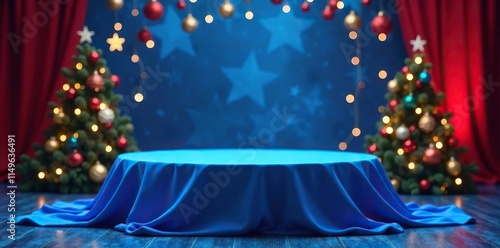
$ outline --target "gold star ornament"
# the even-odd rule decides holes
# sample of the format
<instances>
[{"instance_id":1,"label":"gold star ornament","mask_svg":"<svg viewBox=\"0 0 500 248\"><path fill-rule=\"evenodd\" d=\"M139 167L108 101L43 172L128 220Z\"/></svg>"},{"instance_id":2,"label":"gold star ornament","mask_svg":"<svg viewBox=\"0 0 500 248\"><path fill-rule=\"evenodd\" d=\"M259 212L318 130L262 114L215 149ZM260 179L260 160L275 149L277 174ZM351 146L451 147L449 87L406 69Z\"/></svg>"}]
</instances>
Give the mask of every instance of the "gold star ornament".
<instances>
[{"instance_id":1,"label":"gold star ornament","mask_svg":"<svg viewBox=\"0 0 500 248\"><path fill-rule=\"evenodd\" d=\"M125 38L120 38L117 33L114 33L112 37L113 38L109 38L106 40L107 42L110 46L109 50L112 52L116 50L121 51L123 50L123 48L122 46L125 41Z\"/></svg>"}]
</instances>

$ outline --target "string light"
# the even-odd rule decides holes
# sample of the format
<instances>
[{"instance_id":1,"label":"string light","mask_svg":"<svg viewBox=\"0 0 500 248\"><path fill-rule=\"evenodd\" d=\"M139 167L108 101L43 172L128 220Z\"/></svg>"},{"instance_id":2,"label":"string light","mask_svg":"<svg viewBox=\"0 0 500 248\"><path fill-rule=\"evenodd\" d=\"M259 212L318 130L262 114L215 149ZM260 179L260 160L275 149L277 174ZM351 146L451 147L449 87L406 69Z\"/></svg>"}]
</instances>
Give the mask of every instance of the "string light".
<instances>
[{"instance_id":1,"label":"string light","mask_svg":"<svg viewBox=\"0 0 500 248\"><path fill-rule=\"evenodd\" d=\"M408 162L408 168L411 170L415 169L416 166L414 162L410 162L409 164ZM402 155L401 153L400 155ZM403 151L404 153L404 150Z\"/></svg>"},{"instance_id":2,"label":"string light","mask_svg":"<svg viewBox=\"0 0 500 248\"><path fill-rule=\"evenodd\" d=\"M79 134L75 132L73 135L74 138L79 138Z\"/></svg>"},{"instance_id":3,"label":"string light","mask_svg":"<svg viewBox=\"0 0 500 248\"><path fill-rule=\"evenodd\" d=\"M351 60L351 63L354 65L358 65L360 63L360 59L358 57L354 56Z\"/></svg>"},{"instance_id":4,"label":"string light","mask_svg":"<svg viewBox=\"0 0 500 248\"><path fill-rule=\"evenodd\" d=\"M39 172L38 175L39 180L40 179L44 179L45 177L45 173L43 172Z\"/></svg>"},{"instance_id":5,"label":"string light","mask_svg":"<svg viewBox=\"0 0 500 248\"><path fill-rule=\"evenodd\" d=\"M207 24L211 24L212 23L214 19L212 15L208 14L205 16L205 21Z\"/></svg>"},{"instance_id":6,"label":"string light","mask_svg":"<svg viewBox=\"0 0 500 248\"><path fill-rule=\"evenodd\" d=\"M138 9L134 9L131 11L131 15L135 17L136 16L138 16L139 12L139 10Z\"/></svg>"},{"instance_id":7,"label":"string light","mask_svg":"<svg viewBox=\"0 0 500 248\"><path fill-rule=\"evenodd\" d=\"M346 97L346 102L349 103L353 103L355 99L355 98L352 94L348 94Z\"/></svg>"},{"instance_id":8,"label":"string light","mask_svg":"<svg viewBox=\"0 0 500 248\"><path fill-rule=\"evenodd\" d=\"M56 108L53 109L53 113L55 114L59 114L60 113L60 109L56 107Z\"/></svg>"},{"instance_id":9,"label":"string light","mask_svg":"<svg viewBox=\"0 0 500 248\"><path fill-rule=\"evenodd\" d=\"M74 114L77 116L81 114L81 110L78 108L77 107L74 111Z\"/></svg>"},{"instance_id":10,"label":"string light","mask_svg":"<svg viewBox=\"0 0 500 248\"><path fill-rule=\"evenodd\" d=\"M409 81L413 80L414 78L413 74L410 73L406 75L406 79Z\"/></svg>"},{"instance_id":11,"label":"string light","mask_svg":"<svg viewBox=\"0 0 500 248\"><path fill-rule=\"evenodd\" d=\"M388 124L390 121L390 117L388 116L384 116L382 119L383 123Z\"/></svg>"},{"instance_id":12,"label":"string light","mask_svg":"<svg viewBox=\"0 0 500 248\"><path fill-rule=\"evenodd\" d=\"M62 142L66 141L67 137L67 136L63 134L59 136L59 140Z\"/></svg>"},{"instance_id":13,"label":"string light","mask_svg":"<svg viewBox=\"0 0 500 248\"><path fill-rule=\"evenodd\" d=\"M94 123L91 127L91 129L93 132L97 132L98 130L98 126L95 124Z\"/></svg>"},{"instance_id":14,"label":"string light","mask_svg":"<svg viewBox=\"0 0 500 248\"><path fill-rule=\"evenodd\" d=\"M140 102L142 102L144 98L143 94L141 93L136 93L134 97L134 100L139 103Z\"/></svg>"},{"instance_id":15,"label":"string light","mask_svg":"<svg viewBox=\"0 0 500 248\"><path fill-rule=\"evenodd\" d=\"M460 178L456 178L455 181L456 186L457 185L461 185L462 183L462 179Z\"/></svg>"},{"instance_id":16,"label":"string light","mask_svg":"<svg viewBox=\"0 0 500 248\"><path fill-rule=\"evenodd\" d=\"M62 170L61 168L57 168L55 171L55 172L57 175L61 175L63 171Z\"/></svg>"},{"instance_id":17,"label":"string light","mask_svg":"<svg viewBox=\"0 0 500 248\"><path fill-rule=\"evenodd\" d=\"M314 2L314 0L306 0L310 3Z\"/></svg>"},{"instance_id":18,"label":"string light","mask_svg":"<svg viewBox=\"0 0 500 248\"><path fill-rule=\"evenodd\" d=\"M342 1L338 1L337 3L337 7L339 10L344 8L344 3Z\"/></svg>"},{"instance_id":19,"label":"string light","mask_svg":"<svg viewBox=\"0 0 500 248\"><path fill-rule=\"evenodd\" d=\"M345 142L340 142L339 145L339 149L342 150L346 150L347 148L347 143Z\"/></svg>"},{"instance_id":20,"label":"string light","mask_svg":"<svg viewBox=\"0 0 500 248\"><path fill-rule=\"evenodd\" d=\"M119 22L117 22L114 24L114 28L116 31L120 31L122 28L122 24Z\"/></svg>"},{"instance_id":21,"label":"string light","mask_svg":"<svg viewBox=\"0 0 500 248\"><path fill-rule=\"evenodd\" d=\"M379 78L381 79L385 79L387 76L387 72L384 70L380 70L378 74Z\"/></svg>"},{"instance_id":22,"label":"string light","mask_svg":"<svg viewBox=\"0 0 500 248\"><path fill-rule=\"evenodd\" d=\"M404 150L401 148L400 147L397 151L398 155L403 155L404 154Z\"/></svg>"},{"instance_id":23,"label":"string light","mask_svg":"<svg viewBox=\"0 0 500 248\"><path fill-rule=\"evenodd\" d=\"M357 38L357 32L355 31L350 31L349 34L349 38L353 40Z\"/></svg>"},{"instance_id":24,"label":"string light","mask_svg":"<svg viewBox=\"0 0 500 248\"><path fill-rule=\"evenodd\" d=\"M357 128L353 128L352 131L353 136L357 137L360 136L361 132L361 131L360 129L356 127Z\"/></svg>"},{"instance_id":25,"label":"string light","mask_svg":"<svg viewBox=\"0 0 500 248\"><path fill-rule=\"evenodd\" d=\"M131 56L131 60L133 63L137 63L139 60L139 56L136 54L134 54Z\"/></svg>"},{"instance_id":26,"label":"string light","mask_svg":"<svg viewBox=\"0 0 500 248\"><path fill-rule=\"evenodd\" d=\"M394 130L392 127L387 127L386 130L387 135L388 134L392 134Z\"/></svg>"},{"instance_id":27,"label":"string light","mask_svg":"<svg viewBox=\"0 0 500 248\"><path fill-rule=\"evenodd\" d=\"M190 0L191 3L196 3L198 1L196 0Z\"/></svg>"},{"instance_id":28,"label":"string light","mask_svg":"<svg viewBox=\"0 0 500 248\"><path fill-rule=\"evenodd\" d=\"M105 149L107 151L105 152L109 152L108 153L112 151L112 147L109 145L107 145Z\"/></svg>"},{"instance_id":29,"label":"string light","mask_svg":"<svg viewBox=\"0 0 500 248\"><path fill-rule=\"evenodd\" d=\"M70 89L70 88L69 84L64 84L62 87L63 90L66 91Z\"/></svg>"},{"instance_id":30,"label":"string light","mask_svg":"<svg viewBox=\"0 0 500 248\"><path fill-rule=\"evenodd\" d=\"M75 89L79 89L83 87L82 86L80 83L75 83L74 87Z\"/></svg>"},{"instance_id":31,"label":"string light","mask_svg":"<svg viewBox=\"0 0 500 248\"><path fill-rule=\"evenodd\" d=\"M81 70L83 68L83 64L79 62L75 65L75 67L77 70Z\"/></svg>"},{"instance_id":32,"label":"string light","mask_svg":"<svg viewBox=\"0 0 500 248\"><path fill-rule=\"evenodd\" d=\"M443 148L443 143L439 141L435 143L437 144L435 145L437 149L439 149Z\"/></svg>"},{"instance_id":33,"label":"string light","mask_svg":"<svg viewBox=\"0 0 500 248\"><path fill-rule=\"evenodd\" d=\"M291 9L289 5L288 4L284 4L286 5L283 5L282 10L284 13L289 13Z\"/></svg>"},{"instance_id":34,"label":"string light","mask_svg":"<svg viewBox=\"0 0 500 248\"><path fill-rule=\"evenodd\" d=\"M386 41L387 37L388 36L384 33L380 33L378 36L379 41L383 42Z\"/></svg>"},{"instance_id":35,"label":"string light","mask_svg":"<svg viewBox=\"0 0 500 248\"><path fill-rule=\"evenodd\" d=\"M102 110L108 107L107 106L105 103L101 103L99 106L100 109Z\"/></svg>"},{"instance_id":36,"label":"string light","mask_svg":"<svg viewBox=\"0 0 500 248\"><path fill-rule=\"evenodd\" d=\"M439 138L438 136L434 136L433 139L434 142L436 142L440 139Z\"/></svg>"},{"instance_id":37,"label":"string light","mask_svg":"<svg viewBox=\"0 0 500 248\"><path fill-rule=\"evenodd\" d=\"M378 107L378 110L381 114L385 109L385 107L381 105L381 106Z\"/></svg>"},{"instance_id":38,"label":"string light","mask_svg":"<svg viewBox=\"0 0 500 248\"><path fill-rule=\"evenodd\" d=\"M249 12L248 10L245 14L245 18L248 20L249 20L253 19L254 15L253 12L249 10Z\"/></svg>"},{"instance_id":39,"label":"string light","mask_svg":"<svg viewBox=\"0 0 500 248\"><path fill-rule=\"evenodd\" d=\"M421 64L423 61L421 57L416 57L414 61L415 61L416 64Z\"/></svg>"},{"instance_id":40,"label":"string light","mask_svg":"<svg viewBox=\"0 0 500 248\"><path fill-rule=\"evenodd\" d=\"M155 42L153 40L149 40L146 42L146 46L149 48L153 48L155 46Z\"/></svg>"},{"instance_id":41,"label":"string light","mask_svg":"<svg viewBox=\"0 0 500 248\"><path fill-rule=\"evenodd\" d=\"M102 66L99 70L100 75L101 74L105 74L106 73L106 69L103 67Z\"/></svg>"},{"instance_id":42,"label":"string light","mask_svg":"<svg viewBox=\"0 0 500 248\"><path fill-rule=\"evenodd\" d=\"M417 114L421 114L422 113L422 109L419 107L418 106L415 110L416 115Z\"/></svg>"},{"instance_id":43,"label":"string light","mask_svg":"<svg viewBox=\"0 0 500 248\"><path fill-rule=\"evenodd\" d=\"M447 120L443 118L442 120L441 118L441 123L443 126L447 124L449 122Z\"/></svg>"}]
</instances>

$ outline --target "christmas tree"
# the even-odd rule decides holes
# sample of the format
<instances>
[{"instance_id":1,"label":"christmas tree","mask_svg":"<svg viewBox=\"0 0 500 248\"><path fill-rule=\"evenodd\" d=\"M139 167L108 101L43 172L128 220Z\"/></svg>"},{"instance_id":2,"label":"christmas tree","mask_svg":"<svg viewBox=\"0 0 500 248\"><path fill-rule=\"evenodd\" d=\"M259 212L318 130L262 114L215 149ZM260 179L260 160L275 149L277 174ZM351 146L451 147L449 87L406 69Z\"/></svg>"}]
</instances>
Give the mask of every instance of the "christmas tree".
<instances>
[{"instance_id":1,"label":"christmas tree","mask_svg":"<svg viewBox=\"0 0 500 248\"><path fill-rule=\"evenodd\" d=\"M478 167L472 163L467 165L460 162L460 154L466 152L467 148L459 145L454 133L453 125L450 123L451 113L445 113L440 105L445 96L441 93L436 94L431 83L431 75L427 70L431 68L431 64L424 62L425 54L416 54L412 59L406 58L405 65L387 85L388 92L385 96L389 104L380 110L383 114L382 120L377 123L379 133L373 136L366 135L365 147L368 152L378 156L384 167L393 185L400 193L409 194L434 194L438 195L452 193L473 193L477 191L470 175L478 171Z\"/></svg>"},{"instance_id":2,"label":"christmas tree","mask_svg":"<svg viewBox=\"0 0 500 248\"><path fill-rule=\"evenodd\" d=\"M107 175L108 171L118 154L125 152L137 151L134 138L130 135L133 130L130 117L119 115L118 105L122 98L120 94L115 94L112 89L120 84L119 77L112 75L106 66L106 62L101 56L102 52L86 43L77 47L78 54L72 57L75 65L71 68L63 68L62 72L67 81L56 94L61 103L48 102L50 118L55 122L44 133L46 140L44 145L34 144L35 153L33 159L25 154L20 157L21 164L18 168L23 180L20 188L25 191L55 191L65 193L81 193L97 192Z\"/></svg>"}]
</instances>

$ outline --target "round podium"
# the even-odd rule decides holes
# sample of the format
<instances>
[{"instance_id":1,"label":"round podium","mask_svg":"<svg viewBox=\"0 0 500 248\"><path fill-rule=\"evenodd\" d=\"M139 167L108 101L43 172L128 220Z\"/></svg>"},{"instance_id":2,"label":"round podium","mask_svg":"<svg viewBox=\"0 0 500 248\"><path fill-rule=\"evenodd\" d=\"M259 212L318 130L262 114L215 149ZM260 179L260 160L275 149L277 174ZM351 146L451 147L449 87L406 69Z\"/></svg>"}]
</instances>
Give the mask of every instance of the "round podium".
<instances>
[{"instance_id":1,"label":"round podium","mask_svg":"<svg viewBox=\"0 0 500 248\"><path fill-rule=\"evenodd\" d=\"M117 230L136 235L167 235L178 236L268 234L311 235L376 234L390 232L402 232L404 227L440 226L473 223L474 219L455 206L419 206L413 203L404 204L394 189L377 157L368 154L312 150L207 149L199 150L175 150L142 152L123 154L117 158L98 194L94 199L84 199L71 202L57 202L51 205L45 205L39 210L29 215L17 217L18 224L48 226L80 226L113 227Z\"/></svg>"}]
</instances>

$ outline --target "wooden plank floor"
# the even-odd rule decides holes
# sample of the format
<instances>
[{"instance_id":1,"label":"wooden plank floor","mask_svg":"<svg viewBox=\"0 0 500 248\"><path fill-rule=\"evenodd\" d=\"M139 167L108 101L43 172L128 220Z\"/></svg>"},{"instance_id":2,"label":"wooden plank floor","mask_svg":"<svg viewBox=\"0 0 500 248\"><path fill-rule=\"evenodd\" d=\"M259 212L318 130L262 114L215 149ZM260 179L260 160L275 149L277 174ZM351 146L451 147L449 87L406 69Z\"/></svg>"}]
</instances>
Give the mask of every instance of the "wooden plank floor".
<instances>
[{"instance_id":1,"label":"wooden plank floor","mask_svg":"<svg viewBox=\"0 0 500 248\"><path fill-rule=\"evenodd\" d=\"M364 236L316 237L276 236L242 237L143 237L129 236L111 229L87 228L55 228L24 226L16 226L16 240L13 241L7 238L6 228L2 228L2 238L0 242L0 247L123 247L167 247L171 248L180 247L287 247L425 247L500 247L500 185L496 186L480 186L480 193L476 195L446 196L401 196L404 202L414 201L419 204L433 204L438 205L455 204L477 219L477 224L460 226L428 228L405 229L404 233L399 234ZM16 193L16 214L20 215L29 213L37 209L44 203L51 203L57 200L68 201L81 198L90 198L94 195L72 195L50 194ZM7 191L5 183L1 188L2 194L0 206L5 221L7 214L8 197L5 197Z\"/></svg>"}]
</instances>

